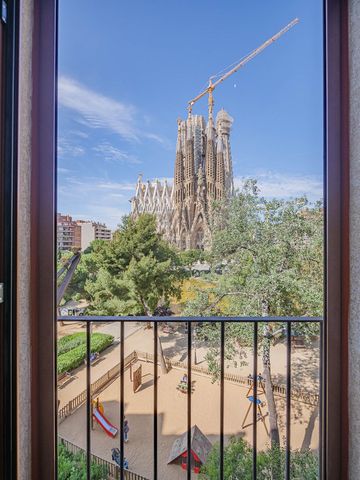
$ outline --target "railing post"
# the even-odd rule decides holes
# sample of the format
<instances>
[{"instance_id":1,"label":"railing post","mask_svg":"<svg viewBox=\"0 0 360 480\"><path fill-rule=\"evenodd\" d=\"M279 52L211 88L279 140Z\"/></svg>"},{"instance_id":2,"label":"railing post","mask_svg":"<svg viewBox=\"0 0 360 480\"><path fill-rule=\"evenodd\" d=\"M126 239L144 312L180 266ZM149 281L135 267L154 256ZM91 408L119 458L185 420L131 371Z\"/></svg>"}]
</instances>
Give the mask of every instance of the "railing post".
<instances>
[{"instance_id":1,"label":"railing post","mask_svg":"<svg viewBox=\"0 0 360 480\"><path fill-rule=\"evenodd\" d=\"M287 361L286 384L286 448L285 471L285 479L290 480L291 468L291 321L287 325Z\"/></svg>"},{"instance_id":2,"label":"railing post","mask_svg":"<svg viewBox=\"0 0 360 480\"><path fill-rule=\"evenodd\" d=\"M120 434L120 479L124 480L124 467L123 469L124 461L124 322L121 322L120 325L120 376Z\"/></svg>"},{"instance_id":3,"label":"railing post","mask_svg":"<svg viewBox=\"0 0 360 480\"><path fill-rule=\"evenodd\" d=\"M224 480L224 377L225 359L225 323L221 322L220 326L221 330L220 341L220 453L220 480Z\"/></svg>"},{"instance_id":4,"label":"railing post","mask_svg":"<svg viewBox=\"0 0 360 480\"><path fill-rule=\"evenodd\" d=\"M90 363L91 339L91 323L87 321L86 326L86 357L87 361L86 366L86 389L87 393L86 412L87 416L86 427L86 453L87 475L87 480L91 480L91 433L90 429L91 403Z\"/></svg>"},{"instance_id":5,"label":"railing post","mask_svg":"<svg viewBox=\"0 0 360 480\"><path fill-rule=\"evenodd\" d=\"M158 357L158 326L157 322L154 322L154 361L153 365L154 369L154 382L153 415L153 465L154 468L153 479L157 480L157 463L158 457L157 453L158 431L157 410L158 404L158 365L157 361Z\"/></svg>"},{"instance_id":6,"label":"railing post","mask_svg":"<svg viewBox=\"0 0 360 480\"><path fill-rule=\"evenodd\" d=\"M191 480L191 388L192 384L191 375L191 364L192 354L191 349L192 345L191 328L191 322L189 321L187 322L188 334L187 342L188 358L187 379L188 383L187 392L187 480Z\"/></svg>"},{"instance_id":7,"label":"railing post","mask_svg":"<svg viewBox=\"0 0 360 480\"><path fill-rule=\"evenodd\" d=\"M252 380L253 386L253 439L253 480L257 480L257 396L258 374L258 326L257 322L254 322L253 327L254 330L253 335L253 376ZM250 383L251 386L251 380Z\"/></svg>"}]
</instances>

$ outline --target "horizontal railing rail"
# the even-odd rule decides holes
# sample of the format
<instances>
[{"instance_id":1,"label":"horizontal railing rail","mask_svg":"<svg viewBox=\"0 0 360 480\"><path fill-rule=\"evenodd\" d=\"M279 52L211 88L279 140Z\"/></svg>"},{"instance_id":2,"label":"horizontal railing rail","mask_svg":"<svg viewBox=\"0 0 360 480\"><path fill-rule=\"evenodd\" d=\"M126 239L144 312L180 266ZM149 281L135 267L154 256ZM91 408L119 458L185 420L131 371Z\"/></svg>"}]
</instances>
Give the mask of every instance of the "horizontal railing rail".
<instances>
[{"instance_id":1,"label":"horizontal railing rail","mask_svg":"<svg viewBox=\"0 0 360 480\"><path fill-rule=\"evenodd\" d=\"M67 321L76 322L76 321L85 323L89 322L94 323L119 322L161 323L165 322L178 323L193 323L197 322L202 323L207 322L218 323L225 322L256 323L322 323L323 319L322 317L313 317L299 316L295 317L289 316L276 316L262 317L240 316L194 316L190 317L176 316L93 316L83 315L85 316L59 316L56 320L65 322Z\"/></svg>"},{"instance_id":2,"label":"horizontal railing rail","mask_svg":"<svg viewBox=\"0 0 360 480\"><path fill-rule=\"evenodd\" d=\"M192 331L194 324L201 323L220 323L220 373L219 377L220 389L220 435L219 478L224 480L224 381L229 380L241 382L250 380L225 372L225 324L230 323L245 323L253 326L253 354L252 379L253 386L252 407L252 450L253 454L252 471L252 479L257 480L257 426L258 414L257 410L258 398L258 342L261 337L258 324L281 323L285 325L284 329L286 341L286 386L273 386L274 393L285 397L286 420L285 424L285 480L290 480L291 464L291 399L320 406L320 425L323 425L322 416L323 409L322 400L322 388L323 356L322 352L323 326L323 317L253 317L247 316L225 317L216 317L136 316L60 316L57 321L66 322L80 322L86 325L86 390L79 395L71 406L66 406L58 412L61 419L72 409L76 409L81 404L86 403L86 449L87 479L91 480L91 408L92 396L110 381L109 372L91 385L90 378L91 363L90 358L90 340L91 324L116 322L120 324L120 363L114 366L111 375L120 377L120 432L124 432L124 373L129 361L129 356L124 357L125 345L124 325L128 322L135 323L153 323L153 353L148 355L152 358L154 379L153 388L153 476L154 480L158 478L157 464L158 448L157 404L158 400L158 323L185 323L187 327L187 362L170 361L187 370L187 379L188 385L192 384L191 378L192 372L200 372L202 368L192 364ZM299 389L292 389L291 355L293 331L292 326L301 323L319 324L320 346L319 378L320 378L319 394L315 395L301 393ZM191 388L187 388L187 459L191 458L191 433L192 427ZM119 480L143 480L141 476L129 477L124 468L124 436L119 434L120 459L119 476ZM191 479L192 462L187 460L187 480ZM322 431L319 436L320 448L320 472L322 459ZM137 355L135 351L131 355Z\"/></svg>"}]
</instances>

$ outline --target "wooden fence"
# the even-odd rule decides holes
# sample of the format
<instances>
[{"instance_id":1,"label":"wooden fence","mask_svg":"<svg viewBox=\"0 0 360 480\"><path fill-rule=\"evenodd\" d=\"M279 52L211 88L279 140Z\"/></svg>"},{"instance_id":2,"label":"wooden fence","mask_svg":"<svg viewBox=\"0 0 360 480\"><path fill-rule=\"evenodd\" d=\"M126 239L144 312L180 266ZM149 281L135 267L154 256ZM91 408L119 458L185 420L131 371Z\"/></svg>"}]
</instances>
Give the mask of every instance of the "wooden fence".
<instances>
[{"instance_id":1,"label":"wooden fence","mask_svg":"<svg viewBox=\"0 0 360 480\"><path fill-rule=\"evenodd\" d=\"M91 396L94 396L120 375L120 363L113 367L107 372L96 380L95 382L91 384ZM60 422L70 415L86 401L87 390L85 390L71 400L63 407L58 411L58 418ZM128 368L130 364L137 360L137 356L135 351L125 357L124 362L124 369Z\"/></svg>"},{"instance_id":2,"label":"wooden fence","mask_svg":"<svg viewBox=\"0 0 360 480\"><path fill-rule=\"evenodd\" d=\"M102 466L106 469L109 480L116 479L116 480L120 479L120 469L117 465L99 457L95 455L91 454L91 462ZM78 454L83 455L86 459L86 451L80 447L58 436L59 444L63 445L68 451L74 454ZM146 478L129 470L124 470L124 480L147 480Z\"/></svg>"},{"instance_id":3,"label":"wooden fence","mask_svg":"<svg viewBox=\"0 0 360 480\"><path fill-rule=\"evenodd\" d=\"M320 394L304 390L297 389L293 387L291 389L291 399L297 401L311 405L316 407L319 403L319 395ZM224 379L231 382L243 385L245 387L251 386L251 378L232 373L224 372ZM154 361L154 355L148 352L136 351L136 357L140 360L153 363ZM208 376L212 376L207 367L192 365L191 367L191 371ZM282 397L286 397L286 386L284 385L273 384L273 390L275 394ZM176 367L187 370L187 363L168 359L166 359L168 367Z\"/></svg>"},{"instance_id":4,"label":"wooden fence","mask_svg":"<svg viewBox=\"0 0 360 480\"><path fill-rule=\"evenodd\" d=\"M118 363L91 385L91 395L93 396L97 394L120 375L120 363ZM319 405L319 394L312 392L291 387L291 399L297 401L314 406ZM60 422L70 415L86 401L86 389L58 411L58 418ZM124 359L124 368L127 369L130 365L138 360L154 363L154 354L135 350ZM251 384L251 378L232 373L224 372L224 379L231 382L239 384L248 388ZM273 384L273 390L275 395L286 398L286 385ZM174 360L166 359L168 367L175 367L187 370L187 363ZM212 376L207 367L192 365L192 372L198 373L207 376Z\"/></svg>"}]
</instances>

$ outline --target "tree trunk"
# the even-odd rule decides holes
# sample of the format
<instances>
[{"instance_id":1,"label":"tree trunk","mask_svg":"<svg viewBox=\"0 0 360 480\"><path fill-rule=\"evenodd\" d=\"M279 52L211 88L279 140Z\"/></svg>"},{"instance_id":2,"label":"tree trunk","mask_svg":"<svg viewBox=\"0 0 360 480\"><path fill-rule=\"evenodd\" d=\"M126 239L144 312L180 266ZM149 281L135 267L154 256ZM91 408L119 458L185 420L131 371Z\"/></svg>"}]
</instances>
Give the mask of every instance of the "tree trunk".
<instances>
[{"instance_id":1,"label":"tree trunk","mask_svg":"<svg viewBox=\"0 0 360 480\"><path fill-rule=\"evenodd\" d=\"M167 374L168 372L165 359L161 342L159 334L157 335L158 351L158 356L160 359L160 365L162 374ZM144 300L142 300L142 303L145 310L147 316L152 317L152 312ZM147 322L149 323L147 324L151 326L151 322ZM154 359L155 362L158 359Z\"/></svg>"},{"instance_id":2,"label":"tree trunk","mask_svg":"<svg viewBox=\"0 0 360 480\"><path fill-rule=\"evenodd\" d=\"M160 359L160 365L162 374L167 374L168 372L165 359L163 352L161 341L159 335L157 335L158 345L158 356Z\"/></svg>"},{"instance_id":3,"label":"tree trunk","mask_svg":"<svg viewBox=\"0 0 360 480\"><path fill-rule=\"evenodd\" d=\"M265 382L265 392L269 415L270 435L271 447L280 446L280 437L279 432L277 410L273 390L273 386L271 376L270 340L267 335L270 333L270 328L268 324L265 324L265 332L263 343L263 375ZM269 307L267 302L263 300L262 309L262 316L269 316Z\"/></svg>"},{"instance_id":4,"label":"tree trunk","mask_svg":"<svg viewBox=\"0 0 360 480\"><path fill-rule=\"evenodd\" d=\"M279 428L278 427L277 410L272 385L271 375L270 352L270 340L265 339L263 349L263 375L265 382L265 394L266 396L269 415L270 435L271 446L279 446L280 444Z\"/></svg>"}]
</instances>

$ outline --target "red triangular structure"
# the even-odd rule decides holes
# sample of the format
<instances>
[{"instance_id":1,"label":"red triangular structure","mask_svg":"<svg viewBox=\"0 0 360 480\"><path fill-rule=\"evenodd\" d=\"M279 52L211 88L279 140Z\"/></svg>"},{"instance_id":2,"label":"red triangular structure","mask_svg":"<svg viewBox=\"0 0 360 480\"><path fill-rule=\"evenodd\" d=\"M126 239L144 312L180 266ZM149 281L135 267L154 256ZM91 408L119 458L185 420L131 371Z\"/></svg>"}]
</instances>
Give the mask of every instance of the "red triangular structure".
<instances>
[{"instance_id":1,"label":"red triangular structure","mask_svg":"<svg viewBox=\"0 0 360 480\"><path fill-rule=\"evenodd\" d=\"M201 465L205 463L208 455L212 448L212 444L196 425L194 425L191 430L191 446L190 444L192 458L192 462L194 465L194 472L198 473ZM168 460L168 464L182 460L182 467L186 468L188 450L187 439L187 431L174 441Z\"/></svg>"}]
</instances>

